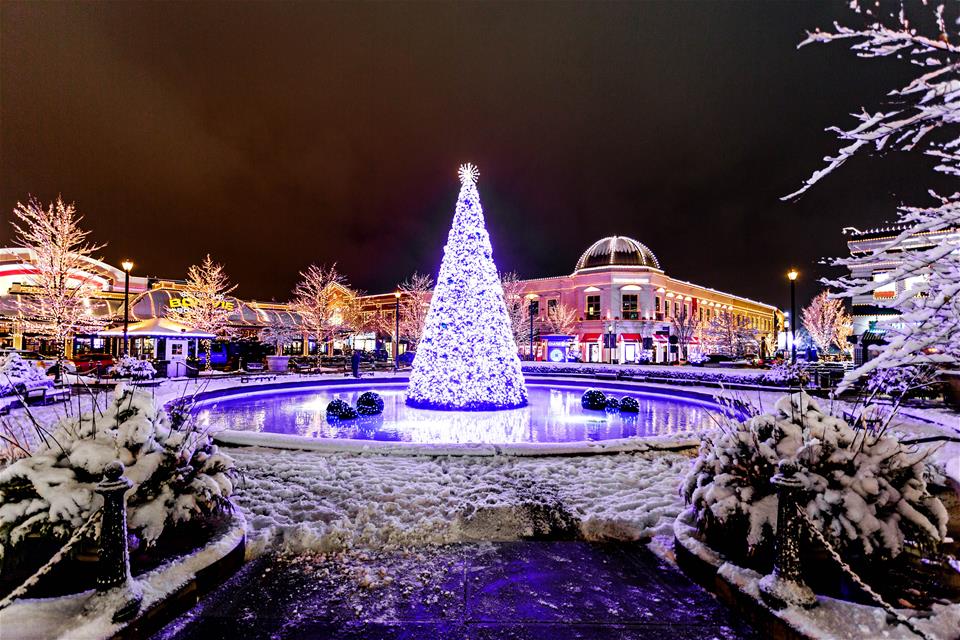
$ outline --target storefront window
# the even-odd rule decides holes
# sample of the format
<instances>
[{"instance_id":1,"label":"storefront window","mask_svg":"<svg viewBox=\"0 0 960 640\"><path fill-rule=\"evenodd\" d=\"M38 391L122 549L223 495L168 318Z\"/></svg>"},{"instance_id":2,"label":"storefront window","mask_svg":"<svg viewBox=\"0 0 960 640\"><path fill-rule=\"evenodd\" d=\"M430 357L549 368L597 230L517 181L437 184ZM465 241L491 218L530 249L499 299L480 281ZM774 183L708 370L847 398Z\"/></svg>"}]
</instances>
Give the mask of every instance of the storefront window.
<instances>
[{"instance_id":1,"label":"storefront window","mask_svg":"<svg viewBox=\"0 0 960 640\"><path fill-rule=\"evenodd\" d=\"M558 305L558 299L551 299L547 301L547 311L548 315L554 314Z\"/></svg>"},{"instance_id":2,"label":"storefront window","mask_svg":"<svg viewBox=\"0 0 960 640\"><path fill-rule=\"evenodd\" d=\"M622 318L626 320L635 320L639 319L639 315L638 294L626 294L622 296Z\"/></svg>"},{"instance_id":3,"label":"storefront window","mask_svg":"<svg viewBox=\"0 0 960 640\"><path fill-rule=\"evenodd\" d=\"M586 309L585 320L598 320L601 318L600 299L600 295L591 295L586 297Z\"/></svg>"}]
</instances>

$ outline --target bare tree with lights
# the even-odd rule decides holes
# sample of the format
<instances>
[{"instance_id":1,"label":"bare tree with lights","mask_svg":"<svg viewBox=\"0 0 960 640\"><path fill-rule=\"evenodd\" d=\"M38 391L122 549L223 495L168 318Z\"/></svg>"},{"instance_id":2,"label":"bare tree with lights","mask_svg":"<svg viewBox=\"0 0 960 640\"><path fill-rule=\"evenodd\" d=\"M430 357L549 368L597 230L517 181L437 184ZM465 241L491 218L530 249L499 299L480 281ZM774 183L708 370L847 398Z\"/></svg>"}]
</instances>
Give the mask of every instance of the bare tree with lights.
<instances>
[{"instance_id":1,"label":"bare tree with lights","mask_svg":"<svg viewBox=\"0 0 960 640\"><path fill-rule=\"evenodd\" d=\"M908 8L901 3L898 10L889 12L889 5L866 5L853 0L850 7L865 21L859 28L836 25L832 31L812 31L800 45L848 40L858 58L894 58L916 65L918 73L907 85L889 90L887 105L876 111L861 110L850 128L831 128L844 145L835 156L826 157L826 166L812 174L799 190L785 198L798 197L860 152L915 151L935 160L935 171L952 178L960 177L960 136L956 127L960 119L960 77L960 33L957 4L917 5ZM833 264L861 274L883 269L888 276L883 285L895 284L897 293L892 299L879 299L874 303L898 311L900 317L884 326L888 343L879 355L845 377L844 386L872 371L917 364L955 364L960 362L960 235L960 192L943 194L930 190L931 203L923 206L905 206L898 209L898 235L884 247L868 255L833 260ZM825 281L846 297L870 294L880 285L871 279L848 276ZM918 248L913 240L921 235L934 240L929 246Z\"/></svg>"},{"instance_id":2,"label":"bare tree with lights","mask_svg":"<svg viewBox=\"0 0 960 640\"><path fill-rule=\"evenodd\" d=\"M301 280L295 287L293 305L302 318L302 329L317 341L316 363L319 368L321 346L331 341L340 332L352 326L358 325L362 320L358 296L347 286L345 278L337 271L335 263L329 267L312 264L307 270L300 272Z\"/></svg>"},{"instance_id":3,"label":"bare tree with lights","mask_svg":"<svg viewBox=\"0 0 960 640\"><path fill-rule=\"evenodd\" d=\"M91 254L104 246L90 243L87 239L90 232L81 228L80 223L84 218L77 213L74 203L66 204L60 196L45 208L36 198L30 198L26 204L18 202L14 210L16 221L11 222L15 232L15 240L21 247L30 251L34 269L27 276L27 283L33 288L32 295L25 296L21 304L23 327L27 330L53 340L57 346L56 381L60 382L65 353L66 341L76 334L94 332L103 326L105 320L94 316L89 299L96 287L82 276L89 267L87 260Z\"/></svg>"},{"instance_id":4,"label":"bare tree with lights","mask_svg":"<svg viewBox=\"0 0 960 640\"><path fill-rule=\"evenodd\" d=\"M523 283L515 272L505 272L500 274L500 280L503 291L504 300L514 339L519 349L530 344L530 321L529 302L525 297Z\"/></svg>"},{"instance_id":5,"label":"bare tree with lights","mask_svg":"<svg viewBox=\"0 0 960 640\"><path fill-rule=\"evenodd\" d=\"M572 306L558 302L557 304L552 307L548 306L544 327L545 330L552 334L563 335L572 335L576 328L578 321L578 310Z\"/></svg>"},{"instance_id":6,"label":"bare tree with lights","mask_svg":"<svg viewBox=\"0 0 960 640\"><path fill-rule=\"evenodd\" d=\"M846 350L843 345L852 330L852 318L845 312L842 300L833 297L825 290L813 298L811 302L802 312L802 322L811 338L819 350L824 353L828 351L831 345L835 345L842 351Z\"/></svg>"},{"instance_id":7,"label":"bare tree with lights","mask_svg":"<svg viewBox=\"0 0 960 640\"><path fill-rule=\"evenodd\" d=\"M747 318L724 309L714 316L703 332L710 349L715 353L737 358L747 355L758 343L758 333L750 324Z\"/></svg>"},{"instance_id":8,"label":"bare tree with lights","mask_svg":"<svg viewBox=\"0 0 960 640\"><path fill-rule=\"evenodd\" d=\"M679 312L672 317L671 322L674 335L676 335L680 349L682 357L685 361L688 357L688 345L697 333L700 327L700 322L698 317L689 310L687 305L683 303Z\"/></svg>"},{"instance_id":9,"label":"bare tree with lights","mask_svg":"<svg viewBox=\"0 0 960 640\"><path fill-rule=\"evenodd\" d=\"M231 326L230 317L234 312L237 301L228 296L236 289L236 285L231 284L222 264L214 262L208 253L202 262L189 268L183 296L183 303L176 320L195 330L213 335L217 339L228 339L236 334L236 330ZM206 338L202 340L207 355L205 365L207 371L212 370L212 339Z\"/></svg>"},{"instance_id":10,"label":"bare tree with lights","mask_svg":"<svg viewBox=\"0 0 960 640\"><path fill-rule=\"evenodd\" d=\"M260 342L273 346L277 356L282 355L283 346L291 342L302 335L296 328L289 325L277 314L272 314L267 325L261 329L258 335Z\"/></svg>"},{"instance_id":11,"label":"bare tree with lights","mask_svg":"<svg viewBox=\"0 0 960 640\"><path fill-rule=\"evenodd\" d=\"M418 343L423 333L429 308L429 303L434 284L432 276L416 272L398 286L401 293L400 304L400 338L404 339L413 344Z\"/></svg>"}]
</instances>

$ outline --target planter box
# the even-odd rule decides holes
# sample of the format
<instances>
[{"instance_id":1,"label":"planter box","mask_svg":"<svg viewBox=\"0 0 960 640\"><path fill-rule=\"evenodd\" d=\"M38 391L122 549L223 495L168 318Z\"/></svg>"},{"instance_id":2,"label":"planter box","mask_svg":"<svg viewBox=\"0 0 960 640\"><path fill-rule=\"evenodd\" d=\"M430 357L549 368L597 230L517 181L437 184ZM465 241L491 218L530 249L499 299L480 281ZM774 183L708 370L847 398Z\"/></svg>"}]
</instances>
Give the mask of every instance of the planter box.
<instances>
[{"instance_id":1,"label":"planter box","mask_svg":"<svg viewBox=\"0 0 960 640\"><path fill-rule=\"evenodd\" d=\"M268 371L282 373L288 371L290 356L266 356Z\"/></svg>"}]
</instances>

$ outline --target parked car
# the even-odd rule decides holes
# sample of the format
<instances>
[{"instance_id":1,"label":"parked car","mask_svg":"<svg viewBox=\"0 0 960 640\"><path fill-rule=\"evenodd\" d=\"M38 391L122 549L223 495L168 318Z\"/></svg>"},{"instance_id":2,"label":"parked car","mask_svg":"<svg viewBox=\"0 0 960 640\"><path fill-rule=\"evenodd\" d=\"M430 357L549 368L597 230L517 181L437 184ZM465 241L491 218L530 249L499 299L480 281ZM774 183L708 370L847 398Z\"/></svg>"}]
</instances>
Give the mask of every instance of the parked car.
<instances>
[{"instance_id":1,"label":"parked car","mask_svg":"<svg viewBox=\"0 0 960 640\"><path fill-rule=\"evenodd\" d=\"M103 375L112 367L116 364L116 360L111 354L97 353L88 353L75 356L71 361L75 368L77 374L83 374L93 373L99 375Z\"/></svg>"}]
</instances>

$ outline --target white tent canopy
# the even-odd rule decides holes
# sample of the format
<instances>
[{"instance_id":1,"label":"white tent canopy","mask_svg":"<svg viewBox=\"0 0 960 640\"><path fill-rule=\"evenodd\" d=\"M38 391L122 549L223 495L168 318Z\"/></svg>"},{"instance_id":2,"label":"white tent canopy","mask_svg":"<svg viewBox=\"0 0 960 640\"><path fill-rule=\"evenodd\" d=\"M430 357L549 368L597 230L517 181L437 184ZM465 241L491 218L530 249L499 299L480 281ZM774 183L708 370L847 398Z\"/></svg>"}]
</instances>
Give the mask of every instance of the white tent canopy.
<instances>
[{"instance_id":1,"label":"white tent canopy","mask_svg":"<svg viewBox=\"0 0 960 640\"><path fill-rule=\"evenodd\" d=\"M127 332L128 337L188 338L195 339L211 339L216 338L214 334L191 329L183 325L164 317L158 317L130 323ZM124 333L122 325L97 332L100 337L123 337Z\"/></svg>"}]
</instances>

